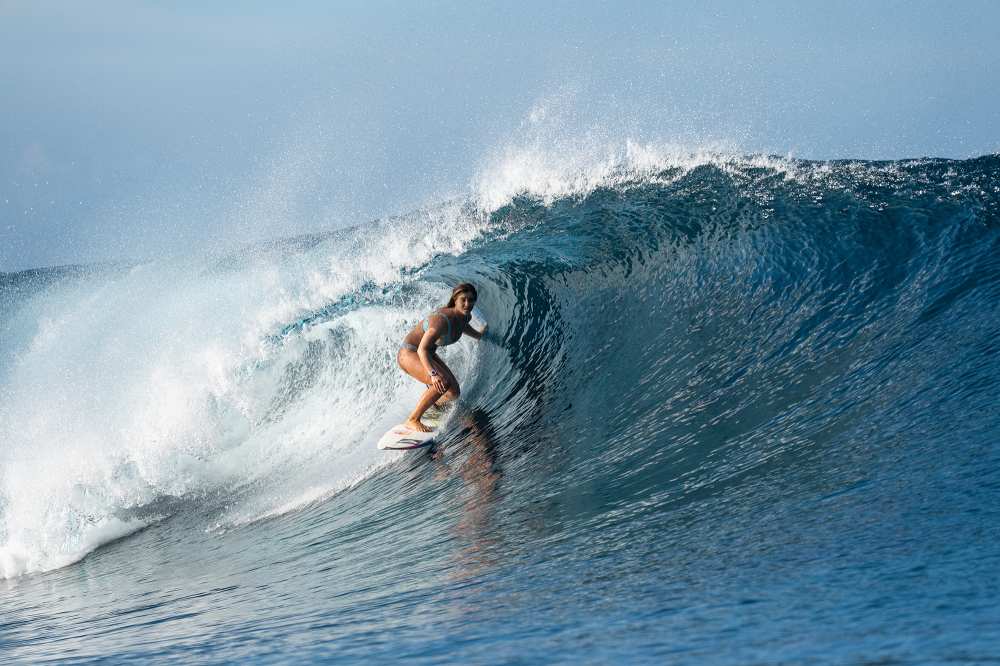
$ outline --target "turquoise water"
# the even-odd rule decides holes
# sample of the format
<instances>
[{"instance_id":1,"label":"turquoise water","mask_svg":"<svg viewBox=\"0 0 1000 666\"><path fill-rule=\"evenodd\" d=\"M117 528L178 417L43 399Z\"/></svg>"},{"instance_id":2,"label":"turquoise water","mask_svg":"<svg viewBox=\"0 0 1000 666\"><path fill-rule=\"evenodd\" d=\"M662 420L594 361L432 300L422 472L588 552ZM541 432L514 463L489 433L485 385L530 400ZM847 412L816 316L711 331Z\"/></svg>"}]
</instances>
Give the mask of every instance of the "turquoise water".
<instances>
[{"instance_id":1,"label":"turquoise water","mask_svg":"<svg viewBox=\"0 0 1000 666\"><path fill-rule=\"evenodd\" d=\"M482 195L332 234L291 239L221 257L169 258L136 265L47 269L0 276L0 575L0 647L5 661L65 660L536 663L986 663L999 660L1000 423L997 395L1000 366L1000 159L820 163L753 157L718 157L623 165L572 188L525 187L495 199ZM464 386L435 452L376 452L377 436L405 414L418 392L392 361L401 335L460 280L476 282L490 334L482 344L466 340L445 353Z\"/></svg>"}]
</instances>

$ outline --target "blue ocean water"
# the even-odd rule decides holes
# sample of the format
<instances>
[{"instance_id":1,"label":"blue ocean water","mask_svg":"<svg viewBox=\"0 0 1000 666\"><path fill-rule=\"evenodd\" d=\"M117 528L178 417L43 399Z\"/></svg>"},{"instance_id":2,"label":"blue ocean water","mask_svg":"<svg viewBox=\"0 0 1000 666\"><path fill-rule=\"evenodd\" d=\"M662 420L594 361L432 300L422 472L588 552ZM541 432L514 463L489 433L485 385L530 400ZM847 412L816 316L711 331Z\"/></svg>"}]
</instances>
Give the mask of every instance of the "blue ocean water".
<instances>
[{"instance_id":1,"label":"blue ocean water","mask_svg":"<svg viewBox=\"0 0 1000 666\"><path fill-rule=\"evenodd\" d=\"M224 256L169 258L137 264L47 269L0 275L0 661L306 662L521 663L988 663L1000 661L1000 171L1000 159L821 162L752 156L642 156L583 170L503 181L502 187L351 229L245 248ZM395 367L394 356L404 332L463 279L476 283L489 334L481 344L466 340L443 353L464 385L435 452L389 453L374 450L379 434L406 415L420 390Z\"/></svg>"}]
</instances>

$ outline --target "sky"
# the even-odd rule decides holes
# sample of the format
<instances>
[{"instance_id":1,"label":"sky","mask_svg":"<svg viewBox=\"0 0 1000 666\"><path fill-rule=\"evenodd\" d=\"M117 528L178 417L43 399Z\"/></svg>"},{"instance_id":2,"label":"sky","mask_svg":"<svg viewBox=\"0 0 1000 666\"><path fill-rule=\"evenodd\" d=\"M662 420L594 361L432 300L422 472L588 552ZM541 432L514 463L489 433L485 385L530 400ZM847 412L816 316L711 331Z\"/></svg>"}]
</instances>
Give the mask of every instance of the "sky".
<instances>
[{"instance_id":1,"label":"sky","mask_svg":"<svg viewBox=\"0 0 1000 666\"><path fill-rule=\"evenodd\" d=\"M108 260L130 261L227 248L240 243L338 228L428 205L465 192L488 158L529 131L556 150L577 135L598 134L610 141L665 142L697 150L706 146L815 159L966 158L1000 151L1000 3L982 0L955 3L883 0L872 2L440 2L205 2L136 0L81 3L0 0L0 272ZM530 122L546 114L542 135Z\"/></svg>"}]
</instances>

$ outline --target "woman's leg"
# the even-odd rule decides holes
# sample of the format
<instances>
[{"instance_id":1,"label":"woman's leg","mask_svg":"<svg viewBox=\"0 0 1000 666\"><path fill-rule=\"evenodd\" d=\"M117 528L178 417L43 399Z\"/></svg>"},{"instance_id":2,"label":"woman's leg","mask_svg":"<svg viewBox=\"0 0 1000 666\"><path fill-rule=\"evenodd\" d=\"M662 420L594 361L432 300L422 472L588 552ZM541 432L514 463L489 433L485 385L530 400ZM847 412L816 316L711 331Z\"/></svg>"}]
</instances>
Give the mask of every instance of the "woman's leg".
<instances>
[{"instance_id":1,"label":"woman's leg","mask_svg":"<svg viewBox=\"0 0 1000 666\"><path fill-rule=\"evenodd\" d=\"M448 366L438 357L434 355L432 362L437 372L443 375L448 385L448 390L435 401L434 405L441 406L456 399L460 396L460 386L458 381Z\"/></svg>"},{"instance_id":2,"label":"woman's leg","mask_svg":"<svg viewBox=\"0 0 1000 666\"><path fill-rule=\"evenodd\" d=\"M444 394L435 389L416 352L406 349L400 349L397 354L397 361L401 368L409 375L427 386L427 388L421 396L406 422L407 426L419 431L426 432L432 430L421 423L420 419L429 407L443 397L454 394L451 399L458 396L458 384L450 370L436 356L432 357L432 364L438 372L442 374L448 384L448 391Z\"/></svg>"}]
</instances>

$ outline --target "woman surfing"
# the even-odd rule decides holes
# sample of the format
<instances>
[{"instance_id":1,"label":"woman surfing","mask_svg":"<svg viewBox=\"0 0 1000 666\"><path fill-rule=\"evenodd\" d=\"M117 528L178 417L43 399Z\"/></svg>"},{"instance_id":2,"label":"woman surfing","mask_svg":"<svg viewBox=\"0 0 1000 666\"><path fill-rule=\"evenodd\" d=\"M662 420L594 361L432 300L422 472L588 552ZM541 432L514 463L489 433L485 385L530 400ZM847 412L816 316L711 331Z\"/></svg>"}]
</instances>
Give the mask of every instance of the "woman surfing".
<instances>
[{"instance_id":1,"label":"woman surfing","mask_svg":"<svg viewBox=\"0 0 1000 666\"><path fill-rule=\"evenodd\" d=\"M427 387L404 425L412 430L427 432L432 431L419 420L431 405L455 400L460 394L460 386L452 371L436 354L437 348L456 343L464 333L477 340L481 339L487 328L484 324L482 331L477 331L470 326L471 314L477 299L477 291L471 283L461 283L453 289L447 305L433 312L415 326L406 336L397 354L397 362L404 371Z\"/></svg>"}]
</instances>

